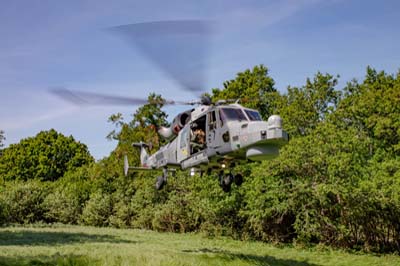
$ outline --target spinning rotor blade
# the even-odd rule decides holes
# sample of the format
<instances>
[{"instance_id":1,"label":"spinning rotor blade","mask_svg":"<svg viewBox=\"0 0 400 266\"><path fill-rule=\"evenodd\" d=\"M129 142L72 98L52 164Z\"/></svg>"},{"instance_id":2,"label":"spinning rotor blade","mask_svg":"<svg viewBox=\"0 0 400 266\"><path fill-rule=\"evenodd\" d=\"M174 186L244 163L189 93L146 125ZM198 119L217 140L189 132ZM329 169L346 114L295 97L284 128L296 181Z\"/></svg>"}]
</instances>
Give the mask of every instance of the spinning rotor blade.
<instances>
[{"instance_id":1,"label":"spinning rotor blade","mask_svg":"<svg viewBox=\"0 0 400 266\"><path fill-rule=\"evenodd\" d=\"M73 91L63 88L54 88L49 91L58 96L62 98L67 101L81 106L92 105L142 105L150 103L147 99L141 98L130 97L116 96L104 94L89 92ZM194 101L192 102L187 102L168 100L164 100L163 105L193 105L198 103Z\"/></svg>"},{"instance_id":2,"label":"spinning rotor blade","mask_svg":"<svg viewBox=\"0 0 400 266\"><path fill-rule=\"evenodd\" d=\"M112 32L122 36L128 43L134 46L145 56L176 81L186 90L193 92L198 96L204 91L205 79L206 60L207 51L209 47L212 34L212 23L199 20L178 20L176 21L161 21L123 25L108 29Z\"/></svg>"}]
</instances>

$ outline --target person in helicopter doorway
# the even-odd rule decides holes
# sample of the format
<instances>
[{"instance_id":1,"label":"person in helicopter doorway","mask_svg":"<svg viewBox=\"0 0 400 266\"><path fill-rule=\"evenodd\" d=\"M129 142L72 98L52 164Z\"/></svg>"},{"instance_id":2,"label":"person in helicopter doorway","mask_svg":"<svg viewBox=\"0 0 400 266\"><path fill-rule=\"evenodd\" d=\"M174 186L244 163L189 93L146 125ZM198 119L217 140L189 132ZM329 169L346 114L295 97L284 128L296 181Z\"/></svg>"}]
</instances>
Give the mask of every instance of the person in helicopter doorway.
<instances>
[{"instance_id":1,"label":"person in helicopter doorway","mask_svg":"<svg viewBox=\"0 0 400 266\"><path fill-rule=\"evenodd\" d=\"M204 149L205 147L205 134L204 130L199 127L196 126L198 125L194 123L192 126L191 142L192 150L192 154L196 153Z\"/></svg>"}]
</instances>

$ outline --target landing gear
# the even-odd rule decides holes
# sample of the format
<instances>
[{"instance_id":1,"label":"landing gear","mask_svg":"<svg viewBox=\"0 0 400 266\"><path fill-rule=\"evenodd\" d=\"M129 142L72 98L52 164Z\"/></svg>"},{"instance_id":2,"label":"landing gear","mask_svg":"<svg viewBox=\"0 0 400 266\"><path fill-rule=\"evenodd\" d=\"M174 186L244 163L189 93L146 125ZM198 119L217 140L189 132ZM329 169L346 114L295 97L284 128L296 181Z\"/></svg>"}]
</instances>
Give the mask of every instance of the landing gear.
<instances>
[{"instance_id":1,"label":"landing gear","mask_svg":"<svg viewBox=\"0 0 400 266\"><path fill-rule=\"evenodd\" d=\"M222 170L219 174L219 183L224 192L228 192L231 190L231 186L233 182L238 186L240 186L243 182L243 177L241 174L233 175L232 173L224 174Z\"/></svg>"},{"instance_id":2,"label":"landing gear","mask_svg":"<svg viewBox=\"0 0 400 266\"><path fill-rule=\"evenodd\" d=\"M155 186L156 190L161 190L164 186L166 183L166 179L162 176L158 176L156 181Z\"/></svg>"},{"instance_id":3,"label":"landing gear","mask_svg":"<svg viewBox=\"0 0 400 266\"><path fill-rule=\"evenodd\" d=\"M167 168L163 168L163 174L162 176L158 176L156 182L155 186L156 190L161 190L167 182L167 177L168 173Z\"/></svg>"},{"instance_id":4,"label":"landing gear","mask_svg":"<svg viewBox=\"0 0 400 266\"><path fill-rule=\"evenodd\" d=\"M237 174L236 176L235 174L234 181L237 186L241 186L241 185L243 182L243 176L241 174Z\"/></svg>"},{"instance_id":5,"label":"landing gear","mask_svg":"<svg viewBox=\"0 0 400 266\"><path fill-rule=\"evenodd\" d=\"M234 178L232 174L230 173L225 175L220 173L219 177L220 185L224 192L229 192L231 188L231 184L232 184Z\"/></svg>"}]
</instances>

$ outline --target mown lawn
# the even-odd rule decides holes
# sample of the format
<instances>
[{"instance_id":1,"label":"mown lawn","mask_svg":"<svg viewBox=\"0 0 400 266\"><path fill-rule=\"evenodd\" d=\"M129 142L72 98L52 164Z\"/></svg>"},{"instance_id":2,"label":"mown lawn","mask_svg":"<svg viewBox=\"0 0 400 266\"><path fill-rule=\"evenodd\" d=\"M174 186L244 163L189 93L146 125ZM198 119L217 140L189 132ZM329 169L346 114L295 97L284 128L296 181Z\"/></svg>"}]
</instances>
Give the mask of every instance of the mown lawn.
<instances>
[{"instance_id":1,"label":"mown lawn","mask_svg":"<svg viewBox=\"0 0 400 266\"><path fill-rule=\"evenodd\" d=\"M313 248L309 249L290 247L278 247L258 242L249 242L237 241L226 238L208 238L198 234L181 234L159 233L150 231L72 226L58 226L8 227L0 228L0 265L12 266L23 265L128 265L220 265L284 265L305 266L328 265L400 265L400 256L392 255L384 255L352 254L347 252Z\"/></svg>"}]
</instances>

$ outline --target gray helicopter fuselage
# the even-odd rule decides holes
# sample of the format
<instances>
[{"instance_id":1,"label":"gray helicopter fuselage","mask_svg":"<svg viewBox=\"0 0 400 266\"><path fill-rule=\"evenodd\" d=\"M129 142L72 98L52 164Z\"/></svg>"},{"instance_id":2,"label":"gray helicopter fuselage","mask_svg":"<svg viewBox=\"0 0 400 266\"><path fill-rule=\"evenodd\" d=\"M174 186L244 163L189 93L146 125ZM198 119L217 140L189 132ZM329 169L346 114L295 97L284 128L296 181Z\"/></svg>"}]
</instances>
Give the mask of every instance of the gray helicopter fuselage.
<instances>
[{"instance_id":1,"label":"gray helicopter fuselage","mask_svg":"<svg viewBox=\"0 0 400 266\"><path fill-rule=\"evenodd\" d=\"M266 160L276 157L279 153L279 148L288 141L288 135L282 128L282 122L280 117L276 115L269 117L268 121L263 121L256 110L249 109L237 104L213 106L201 106L194 109L191 114L191 118L174 139L153 154L142 159L142 166L152 169L165 168L178 168L182 169L193 168L207 169L225 167L234 164L245 162L249 160L253 161ZM196 143L193 138L195 130L203 130L205 139L202 144Z\"/></svg>"}]
</instances>

